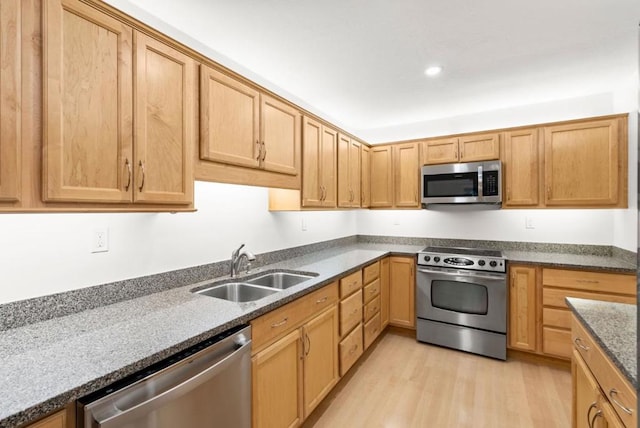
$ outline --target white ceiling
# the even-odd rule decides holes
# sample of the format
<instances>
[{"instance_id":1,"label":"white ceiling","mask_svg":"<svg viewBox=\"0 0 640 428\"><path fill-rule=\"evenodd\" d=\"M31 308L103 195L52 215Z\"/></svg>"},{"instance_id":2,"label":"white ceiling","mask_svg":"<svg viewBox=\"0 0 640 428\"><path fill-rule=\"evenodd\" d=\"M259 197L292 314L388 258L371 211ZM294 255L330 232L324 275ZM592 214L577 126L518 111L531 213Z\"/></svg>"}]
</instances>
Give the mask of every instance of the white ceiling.
<instances>
[{"instance_id":1,"label":"white ceiling","mask_svg":"<svg viewBox=\"0 0 640 428\"><path fill-rule=\"evenodd\" d=\"M355 133L373 129L607 92L625 82L638 81L638 25L640 21L640 1L633 0L324 0L106 0L118 7L128 2L183 33L304 102L315 112ZM425 67L437 63L445 67L442 75L434 79L424 76Z\"/></svg>"}]
</instances>

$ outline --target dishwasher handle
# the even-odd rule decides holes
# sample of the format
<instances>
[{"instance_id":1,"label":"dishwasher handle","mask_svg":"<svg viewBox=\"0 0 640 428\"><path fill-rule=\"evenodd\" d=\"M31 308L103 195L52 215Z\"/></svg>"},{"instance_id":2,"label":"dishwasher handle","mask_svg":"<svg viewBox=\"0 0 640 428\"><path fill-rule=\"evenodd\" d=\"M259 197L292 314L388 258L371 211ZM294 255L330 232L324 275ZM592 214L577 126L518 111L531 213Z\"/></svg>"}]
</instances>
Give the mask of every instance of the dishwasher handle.
<instances>
[{"instance_id":1,"label":"dishwasher handle","mask_svg":"<svg viewBox=\"0 0 640 428\"><path fill-rule=\"evenodd\" d=\"M102 418L94 416L97 428L118 428L135 419L160 407L175 398L183 395L213 378L224 370L251 350L251 340L247 340L246 342L213 365L169 389L143 402L125 410L120 410L113 403L116 413Z\"/></svg>"}]
</instances>

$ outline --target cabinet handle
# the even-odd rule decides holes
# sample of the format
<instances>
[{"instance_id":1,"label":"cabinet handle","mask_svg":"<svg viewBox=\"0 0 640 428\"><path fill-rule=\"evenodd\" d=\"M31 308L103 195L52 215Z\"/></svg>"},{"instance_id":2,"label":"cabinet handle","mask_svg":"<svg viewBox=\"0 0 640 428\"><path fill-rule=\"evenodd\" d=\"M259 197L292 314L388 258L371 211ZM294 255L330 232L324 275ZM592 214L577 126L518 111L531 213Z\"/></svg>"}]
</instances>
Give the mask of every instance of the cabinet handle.
<instances>
[{"instance_id":1,"label":"cabinet handle","mask_svg":"<svg viewBox=\"0 0 640 428\"><path fill-rule=\"evenodd\" d=\"M128 178L127 182L125 186L125 191L128 191L131 184L132 176L132 169L131 164L128 159L127 157L125 161L125 166L127 169L128 174Z\"/></svg>"},{"instance_id":2,"label":"cabinet handle","mask_svg":"<svg viewBox=\"0 0 640 428\"><path fill-rule=\"evenodd\" d=\"M320 201L323 201L324 199L324 187L322 184L320 187Z\"/></svg>"},{"instance_id":3,"label":"cabinet handle","mask_svg":"<svg viewBox=\"0 0 640 428\"><path fill-rule=\"evenodd\" d=\"M597 408L597 402L594 401L589 407L587 410L587 417L586 419L590 427L590 425L591 411L595 408Z\"/></svg>"},{"instance_id":4,"label":"cabinet handle","mask_svg":"<svg viewBox=\"0 0 640 428\"><path fill-rule=\"evenodd\" d=\"M351 313L352 314L356 314L359 310L359 308L354 309Z\"/></svg>"},{"instance_id":5,"label":"cabinet handle","mask_svg":"<svg viewBox=\"0 0 640 428\"><path fill-rule=\"evenodd\" d=\"M283 320L277 323L271 325L272 328L276 328L283 325L287 323L288 319L288 317L285 317Z\"/></svg>"},{"instance_id":6,"label":"cabinet handle","mask_svg":"<svg viewBox=\"0 0 640 428\"><path fill-rule=\"evenodd\" d=\"M622 409L626 414L632 415L633 413L633 409L631 409L618 402L615 397L616 397L618 393L617 389L613 388L609 390L609 396L612 402Z\"/></svg>"},{"instance_id":7,"label":"cabinet handle","mask_svg":"<svg viewBox=\"0 0 640 428\"><path fill-rule=\"evenodd\" d=\"M258 161L262 160L261 159L262 151L262 146L258 140L256 140L257 149L258 153L256 159Z\"/></svg>"},{"instance_id":8,"label":"cabinet handle","mask_svg":"<svg viewBox=\"0 0 640 428\"><path fill-rule=\"evenodd\" d=\"M548 185L546 191L547 195L547 199L551 199L551 187L549 186Z\"/></svg>"},{"instance_id":9,"label":"cabinet handle","mask_svg":"<svg viewBox=\"0 0 640 428\"><path fill-rule=\"evenodd\" d=\"M460 158L461 160L464 159L464 145L460 151Z\"/></svg>"},{"instance_id":10,"label":"cabinet handle","mask_svg":"<svg viewBox=\"0 0 640 428\"><path fill-rule=\"evenodd\" d=\"M602 410L599 409L593 416L589 421L589 428L594 428L594 425L595 421L597 418L602 416Z\"/></svg>"},{"instance_id":11,"label":"cabinet handle","mask_svg":"<svg viewBox=\"0 0 640 428\"><path fill-rule=\"evenodd\" d=\"M308 344L308 346L305 353L304 352L305 357L309 355L311 346L311 342L309 337L307 333L305 333L305 338Z\"/></svg>"},{"instance_id":12,"label":"cabinet handle","mask_svg":"<svg viewBox=\"0 0 640 428\"><path fill-rule=\"evenodd\" d=\"M507 191L507 201L511 201L511 191L509 188Z\"/></svg>"},{"instance_id":13,"label":"cabinet handle","mask_svg":"<svg viewBox=\"0 0 640 428\"><path fill-rule=\"evenodd\" d=\"M358 344L355 344L349 351L349 355L353 354L358 348Z\"/></svg>"},{"instance_id":14,"label":"cabinet handle","mask_svg":"<svg viewBox=\"0 0 640 428\"><path fill-rule=\"evenodd\" d=\"M326 302L328 299L328 297L326 296L320 299L316 300L316 304L318 304Z\"/></svg>"},{"instance_id":15,"label":"cabinet handle","mask_svg":"<svg viewBox=\"0 0 640 428\"><path fill-rule=\"evenodd\" d=\"M582 339L578 337L577 336L574 340L574 342L576 345L578 347L583 350L587 351L591 348L582 344Z\"/></svg>"},{"instance_id":16,"label":"cabinet handle","mask_svg":"<svg viewBox=\"0 0 640 428\"><path fill-rule=\"evenodd\" d=\"M579 283L590 284L599 284L600 282L601 281L595 280L589 280L583 279L579 279L575 281Z\"/></svg>"},{"instance_id":17,"label":"cabinet handle","mask_svg":"<svg viewBox=\"0 0 640 428\"><path fill-rule=\"evenodd\" d=\"M262 162L264 162L266 158L267 152L267 150L264 141L262 143Z\"/></svg>"},{"instance_id":18,"label":"cabinet handle","mask_svg":"<svg viewBox=\"0 0 640 428\"><path fill-rule=\"evenodd\" d=\"M139 191L142 191L144 185L145 179L145 170L143 162L140 159L139 164L139 166L141 170L142 174L142 176L141 183L139 187Z\"/></svg>"}]
</instances>

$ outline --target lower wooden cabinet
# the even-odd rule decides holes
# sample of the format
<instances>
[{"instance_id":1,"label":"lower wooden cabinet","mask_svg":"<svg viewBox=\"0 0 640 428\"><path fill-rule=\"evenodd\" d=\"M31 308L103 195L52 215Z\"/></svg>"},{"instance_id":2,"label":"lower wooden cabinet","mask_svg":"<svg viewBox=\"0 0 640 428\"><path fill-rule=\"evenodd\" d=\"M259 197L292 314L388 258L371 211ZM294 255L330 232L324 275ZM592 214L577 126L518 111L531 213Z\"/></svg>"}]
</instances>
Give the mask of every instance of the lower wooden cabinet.
<instances>
[{"instance_id":1,"label":"lower wooden cabinet","mask_svg":"<svg viewBox=\"0 0 640 428\"><path fill-rule=\"evenodd\" d=\"M389 307L389 324L400 327L415 329L415 257L410 257L392 256L389 260L389 280L390 284Z\"/></svg>"},{"instance_id":2,"label":"lower wooden cabinet","mask_svg":"<svg viewBox=\"0 0 640 428\"><path fill-rule=\"evenodd\" d=\"M339 347L340 361L340 376L344 376L347 372L355 363L363 353L363 327L362 323L359 323L356 328L341 340Z\"/></svg>"},{"instance_id":3,"label":"lower wooden cabinet","mask_svg":"<svg viewBox=\"0 0 640 428\"><path fill-rule=\"evenodd\" d=\"M533 267L509 265L509 315L508 344L510 348L532 351L536 351L537 347L537 324L536 319L537 313L536 294L537 296L536 275L537 269Z\"/></svg>"},{"instance_id":4,"label":"lower wooden cabinet","mask_svg":"<svg viewBox=\"0 0 640 428\"><path fill-rule=\"evenodd\" d=\"M381 319L381 329L386 328L389 323L390 317L389 318L390 282L390 261L388 257L380 261L380 291L381 307L380 311Z\"/></svg>"},{"instance_id":5,"label":"lower wooden cabinet","mask_svg":"<svg viewBox=\"0 0 640 428\"><path fill-rule=\"evenodd\" d=\"M25 428L67 428L67 410L62 410L45 418L39 421L29 425Z\"/></svg>"}]
</instances>

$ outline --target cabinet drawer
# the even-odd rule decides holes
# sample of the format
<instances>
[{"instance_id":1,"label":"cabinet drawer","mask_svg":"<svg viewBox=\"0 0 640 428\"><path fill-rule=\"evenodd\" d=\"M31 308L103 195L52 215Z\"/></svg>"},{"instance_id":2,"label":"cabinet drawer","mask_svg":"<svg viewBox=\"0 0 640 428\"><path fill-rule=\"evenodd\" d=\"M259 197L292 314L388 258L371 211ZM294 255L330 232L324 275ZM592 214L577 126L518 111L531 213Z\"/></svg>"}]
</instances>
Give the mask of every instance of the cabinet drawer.
<instances>
[{"instance_id":1,"label":"cabinet drawer","mask_svg":"<svg viewBox=\"0 0 640 428\"><path fill-rule=\"evenodd\" d=\"M542 351L546 354L554 355L560 357L569 359L571 356L571 351L572 347L571 342L571 330L565 330L544 326L542 330Z\"/></svg>"},{"instance_id":2,"label":"cabinet drawer","mask_svg":"<svg viewBox=\"0 0 640 428\"><path fill-rule=\"evenodd\" d=\"M380 267L380 263L379 261L365 267L363 270L363 284L367 284L376 279L379 278Z\"/></svg>"},{"instance_id":3,"label":"cabinet drawer","mask_svg":"<svg viewBox=\"0 0 640 428\"><path fill-rule=\"evenodd\" d=\"M341 341L339 346L340 360L340 374L342 377L363 353L363 327L361 322L350 334Z\"/></svg>"},{"instance_id":4,"label":"cabinet drawer","mask_svg":"<svg viewBox=\"0 0 640 428\"><path fill-rule=\"evenodd\" d=\"M627 427L633 427L637 426L637 396L633 388L613 364L606 356L604 352L595 342L591 336L576 318L572 316L572 338L575 349L579 352L594 375L604 394L611 404L615 412ZM623 409L623 406L630 410L631 415Z\"/></svg>"},{"instance_id":5,"label":"cabinet drawer","mask_svg":"<svg viewBox=\"0 0 640 428\"><path fill-rule=\"evenodd\" d=\"M364 287L364 302L366 303L370 301L380 294L380 281L381 280L377 279L375 280L369 284Z\"/></svg>"},{"instance_id":6,"label":"cabinet drawer","mask_svg":"<svg viewBox=\"0 0 640 428\"><path fill-rule=\"evenodd\" d=\"M558 269L542 269L542 278L543 286L549 286L574 289L584 291L589 291L635 295L636 293L636 277L632 275L568 270Z\"/></svg>"},{"instance_id":7,"label":"cabinet drawer","mask_svg":"<svg viewBox=\"0 0 640 428\"><path fill-rule=\"evenodd\" d=\"M251 322L252 330L252 354L254 354L274 339L291 331L302 323L305 319L334 304L338 301L338 287L337 282L335 282L272 311L257 318Z\"/></svg>"},{"instance_id":8,"label":"cabinet drawer","mask_svg":"<svg viewBox=\"0 0 640 428\"><path fill-rule=\"evenodd\" d=\"M66 428L66 412L67 411L63 410L56 413L37 422L27 426L26 428Z\"/></svg>"},{"instance_id":9,"label":"cabinet drawer","mask_svg":"<svg viewBox=\"0 0 640 428\"><path fill-rule=\"evenodd\" d=\"M567 329L571 329L571 313L569 310L550 308L543 308L543 325L548 326L557 327Z\"/></svg>"},{"instance_id":10,"label":"cabinet drawer","mask_svg":"<svg viewBox=\"0 0 640 428\"><path fill-rule=\"evenodd\" d=\"M361 322L362 316L362 290L358 290L358 291L340 302L340 335L343 336L351 330L356 325Z\"/></svg>"},{"instance_id":11,"label":"cabinet drawer","mask_svg":"<svg viewBox=\"0 0 640 428\"><path fill-rule=\"evenodd\" d=\"M343 298L348 295L361 288L362 288L362 271L358 271L340 279L340 298Z\"/></svg>"},{"instance_id":12,"label":"cabinet drawer","mask_svg":"<svg viewBox=\"0 0 640 428\"><path fill-rule=\"evenodd\" d=\"M572 290L567 290L543 287L543 306L549 306L569 309L565 301L565 297L574 297L593 300L607 301L621 303L637 304L636 296L625 296L605 294Z\"/></svg>"},{"instance_id":13,"label":"cabinet drawer","mask_svg":"<svg viewBox=\"0 0 640 428\"><path fill-rule=\"evenodd\" d=\"M367 349L371 344L377 338L381 331L381 321L380 312L377 312L375 316L365 324L364 329L364 349Z\"/></svg>"},{"instance_id":14,"label":"cabinet drawer","mask_svg":"<svg viewBox=\"0 0 640 428\"><path fill-rule=\"evenodd\" d=\"M381 299L379 293L375 298L365 305L364 310L364 320L365 322L369 321L372 317L380 312L381 304Z\"/></svg>"}]
</instances>

